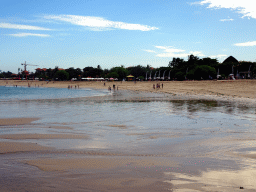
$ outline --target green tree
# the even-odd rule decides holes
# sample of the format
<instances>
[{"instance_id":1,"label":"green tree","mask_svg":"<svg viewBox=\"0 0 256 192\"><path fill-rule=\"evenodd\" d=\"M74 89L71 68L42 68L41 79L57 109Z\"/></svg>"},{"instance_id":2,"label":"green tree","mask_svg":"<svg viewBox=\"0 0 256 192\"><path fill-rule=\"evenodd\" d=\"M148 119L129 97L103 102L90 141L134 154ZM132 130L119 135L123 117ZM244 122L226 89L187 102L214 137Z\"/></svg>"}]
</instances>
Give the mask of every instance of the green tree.
<instances>
[{"instance_id":1,"label":"green tree","mask_svg":"<svg viewBox=\"0 0 256 192\"><path fill-rule=\"evenodd\" d=\"M76 78L77 78L76 75L76 70L72 67L69 68L65 70L65 71L69 73L69 79Z\"/></svg>"},{"instance_id":2,"label":"green tree","mask_svg":"<svg viewBox=\"0 0 256 192\"><path fill-rule=\"evenodd\" d=\"M46 71L46 76L47 74L48 79L53 79L54 77L54 73L52 69L50 68L49 67Z\"/></svg>"},{"instance_id":3,"label":"green tree","mask_svg":"<svg viewBox=\"0 0 256 192\"><path fill-rule=\"evenodd\" d=\"M113 67L115 68L111 68L110 71L111 72L116 72L118 75L118 79L121 80L125 79L129 72L128 71L128 70L123 67Z\"/></svg>"},{"instance_id":4,"label":"green tree","mask_svg":"<svg viewBox=\"0 0 256 192\"><path fill-rule=\"evenodd\" d=\"M147 70L146 67L140 66L142 65L138 65L134 67L129 67L128 69L128 73L131 74L136 78L140 76L143 76L145 78Z\"/></svg>"},{"instance_id":5,"label":"green tree","mask_svg":"<svg viewBox=\"0 0 256 192\"><path fill-rule=\"evenodd\" d=\"M108 78L119 78L119 76L116 72L112 72L108 74L107 77Z\"/></svg>"},{"instance_id":6,"label":"green tree","mask_svg":"<svg viewBox=\"0 0 256 192\"><path fill-rule=\"evenodd\" d=\"M55 79L62 80L68 80L69 78L69 73L63 70L59 70L61 71L56 72L54 76Z\"/></svg>"},{"instance_id":7,"label":"green tree","mask_svg":"<svg viewBox=\"0 0 256 192\"><path fill-rule=\"evenodd\" d=\"M180 81L184 80L185 78L185 73L180 71L178 72L174 75L174 78Z\"/></svg>"},{"instance_id":8,"label":"green tree","mask_svg":"<svg viewBox=\"0 0 256 192\"><path fill-rule=\"evenodd\" d=\"M208 79L217 77L216 76L216 72L215 68L205 65L201 65L203 66L198 66L195 68L194 75L194 79L200 80L202 77L204 80Z\"/></svg>"},{"instance_id":9,"label":"green tree","mask_svg":"<svg viewBox=\"0 0 256 192\"><path fill-rule=\"evenodd\" d=\"M169 62L169 67L174 68L178 67L178 68L182 66L186 63L184 60L185 59L177 58L173 58L173 60Z\"/></svg>"},{"instance_id":10,"label":"green tree","mask_svg":"<svg viewBox=\"0 0 256 192\"><path fill-rule=\"evenodd\" d=\"M84 73L83 76L86 77L94 77L92 78L101 77L103 75L103 71L100 67L96 68L90 67L86 67L83 69Z\"/></svg>"}]
</instances>

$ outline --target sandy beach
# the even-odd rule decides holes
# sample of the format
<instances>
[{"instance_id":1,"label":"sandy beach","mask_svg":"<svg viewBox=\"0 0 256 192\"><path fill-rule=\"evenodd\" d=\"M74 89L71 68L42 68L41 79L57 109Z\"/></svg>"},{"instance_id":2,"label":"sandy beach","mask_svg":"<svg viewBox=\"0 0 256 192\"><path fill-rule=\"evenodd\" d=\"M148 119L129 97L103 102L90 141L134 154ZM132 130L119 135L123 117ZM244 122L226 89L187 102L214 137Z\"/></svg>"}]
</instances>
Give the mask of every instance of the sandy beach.
<instances>
[{"instance_id":1,"label":"sandy beach","mask_svg":"<svg viewBox=\"0 0 256 192\"><path fill-rule=\"evenodd\" d=\"M0 86L28 86L28 84L32 87L44 87L67 88L69 84L74 90L75 86L82 88L106 89L114 84L121 90L143 91L146 92L157 92L175 94L201 95L210 95L222 97L223 96L227 96L241 98L245 98L256 99L256 89L255 91L256 84L256 80L250 80L245 79L243 80L229 80L207 81L149 81L147 82L143 81L134 83L133 81L129 81L119 82L121 81L113 82L106 82L104 87L104 82L96 81L53 81L48 83L43 81L36 81L28 80L30 81L22 80L24 81L14 80L0 80ZM163 88L153 89L153 84L163 84Z\"/></svg>"},{"instance_id":2,"label":"sandy beach","mask_svg":"<svg viewBox=\"0 0 256 192\"><path fill-rule=\"evenodd\" d=\"M1 165L0 173L6 177L1 177L0 185L2 191L129 191L175 191L179 192L186 191L240 191L241 187L247 191L256 191L256 186L252 178L256 178L256 169L251 165L255 163L255 154L253 150L245 153L236 149L240 148L256 147L253 131L241 129L242 136L227 126L249 126L247 122L239 124L235 122L226 122L227 129L222 131L218 126L205 125L197 134L192 129L189 135L213 134L228 135L222 137L185 140L181 144L169 145L151 145L139 148L136 152L136 140L126 141L124 149L120 146L106 150L102 147L94 150L90 148L68 149L53 148L55 140L62 143L77 142L89 142L96 136L95 142L102 137L107 140L105 131L109 129L114 130L113 133L119 132L128 137L136 137L138 142L148 141L153 142L162 142L166 140L173 140L185 137L182 129L175 132L149 132L145 131L137 132L133 126L116 122L83 120L86 122L76 124L72 119L76 117L69 115L70 122L42 123L39 117L0 118L0 130L15 130L19 132L0 134L0 161ZM70 85L74 89L90 88L95 89L106 89L115 85L121 91L127 91L124 95L111 97L112 101L119 100L137 101L148 100L157 101L180 100L204 100L225 101L244 105L248 108L254 108L256 101L256 80L220 81L188 81L180 82L176 81L164 82L106 82L105 87L103 82L58 82L22 81L11 81L1 80L0 86L20 86L43 87L66 88ZM99 128L94 136L90 130L86 134L80 130L80 127L93 127L93 130ZM248 165L243 169L238 168L238 161ZM161 84L160 89L153 89L153 84ZM100 97L93 101L105 99ZM192 115L189 119L196 119ZM237 161L230 161L235 157ZM227 166L232 169L223 169ZM239 175L244 176L242 180ZM207 118L204 123L208 122Z\"/></svg>"},{"instance_id":3,"label":"sandy beach","mask_svg":"<svg viewBox=\"0 0 256 192\"><path fill-rule=\"evenodd\" d=\"M143 81L134 83L133 81L115 82L106 82L104 87L104 82L96 81L51 81L53 82L35 81L30 80L28 81L24 80L20 81L8 80L4 80L0 81L0 86L22 86L26 87L29 85L32 87L47 87L62 88L66 88L70 85L73 89L78 88L108 89L109 85L113 89L113 84L120 90L129 90L137 92L141 92L162 93L168 94L171 96L179 96L179 99L202 99L225 100L229 101L236 100L241 102L243 101L252 102L256 102L256 80L243 79L245 80L229 80L207 81L146 81L148 82ZM153 89L153 84L159 84L161 88Z\"/></svg>"}]
</instances>

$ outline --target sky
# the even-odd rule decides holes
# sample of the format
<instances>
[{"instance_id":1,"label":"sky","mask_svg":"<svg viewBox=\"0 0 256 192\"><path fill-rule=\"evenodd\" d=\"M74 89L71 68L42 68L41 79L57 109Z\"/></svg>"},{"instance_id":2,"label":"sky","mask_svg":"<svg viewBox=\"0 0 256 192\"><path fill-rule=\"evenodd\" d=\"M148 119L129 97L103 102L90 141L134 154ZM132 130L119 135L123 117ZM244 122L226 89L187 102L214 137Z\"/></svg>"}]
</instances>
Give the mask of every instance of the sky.
<instances>
[{"instance_id":1,"label":"sky","mask_svg":"<svg viewBox=\"0 0 256 192\"><path fill-rule=\"evenodd\" d=\"M1 0L0 5L0 70L17 73L19 68L23 68L22 63L27 62L27 71L34 72L36 68L53 68L57 67L65 69L71 67L83 69L88 66L96 67L100 65L103 70L122 65L126 67L140 65L144 66L149 65L155 68L165 66L176 56L187 60L189 54L193 54L201 58L207 57L216 58L220 62L232 55L239 61L256 61L255 51L256 45L256 0L250 0L134 0L26 0Z\"/></svg>"}]
</instances>

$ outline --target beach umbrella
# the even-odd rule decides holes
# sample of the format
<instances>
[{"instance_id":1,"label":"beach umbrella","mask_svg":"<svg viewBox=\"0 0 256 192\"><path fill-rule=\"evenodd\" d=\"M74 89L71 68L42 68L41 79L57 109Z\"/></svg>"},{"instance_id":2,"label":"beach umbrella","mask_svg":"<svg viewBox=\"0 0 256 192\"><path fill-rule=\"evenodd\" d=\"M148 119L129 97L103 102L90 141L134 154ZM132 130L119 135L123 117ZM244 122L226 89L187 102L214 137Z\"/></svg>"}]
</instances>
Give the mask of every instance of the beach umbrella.
<instances>
[{"instance_id":1,"label":"beach umbrella","mask_svg":"<svg viewBox=\"0 0 256 192\"><path fill-rule=\"evenodd\" d=\"M127 76L128 80L131 80L135 77L133 76L132 76L131 74Z\"/></svg>"}]
</instances>

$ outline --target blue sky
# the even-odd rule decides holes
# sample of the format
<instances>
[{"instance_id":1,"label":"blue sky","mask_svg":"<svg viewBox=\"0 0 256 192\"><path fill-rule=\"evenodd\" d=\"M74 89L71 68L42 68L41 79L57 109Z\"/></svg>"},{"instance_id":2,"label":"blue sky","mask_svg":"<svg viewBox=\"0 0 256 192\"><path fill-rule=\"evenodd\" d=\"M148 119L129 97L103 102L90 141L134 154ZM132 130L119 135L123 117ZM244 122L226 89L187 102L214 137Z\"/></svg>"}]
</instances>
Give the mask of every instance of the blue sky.
<instances>
[{"instance_id":1,"label":"blue sky","mask_svg":"<svg viewBox=\"0 0 256 192\"><path fill-rule=\"evenodd\" d=\"M37 67L44 68L53 68L57 66L61 68L67 68L71 67L80 68L99 65L104 69L123 65L127 67L137 65L150 65L154 67L167 66L174 56L186 59L188 55L193 54L201 58L206 57L216 58L221 62L226 58L231 55L239 60L256 61L255 53L256 43L256 0L250 0L152 0L124 0L120 1L114 0L41 0L34 1L28 0L2 0L0 7L0 70L17 73L18 68L22 68L21 63L25 62L39 66L28 66L27 70L32 71Z\"/></svg>"}]
</instances>

